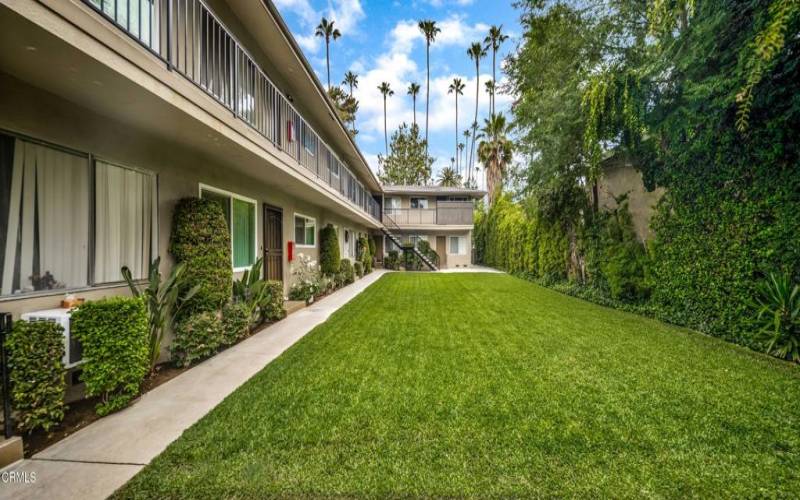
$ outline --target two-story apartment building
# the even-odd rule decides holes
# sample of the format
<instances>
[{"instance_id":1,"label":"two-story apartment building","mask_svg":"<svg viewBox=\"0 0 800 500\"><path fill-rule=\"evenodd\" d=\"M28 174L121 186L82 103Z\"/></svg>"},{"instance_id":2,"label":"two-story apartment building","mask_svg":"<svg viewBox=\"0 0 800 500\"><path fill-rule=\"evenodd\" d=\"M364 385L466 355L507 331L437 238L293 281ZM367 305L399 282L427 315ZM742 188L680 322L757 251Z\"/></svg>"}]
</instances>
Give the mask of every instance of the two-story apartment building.
<instances>
[{"instance_id":1,"label":"two-story apartment building","mask_svg":"<svg viewBox=\"0 0 800 500\"><path fill-rule=\"evenodd\" d=\"M271 0L0 0L0 181L0 308L18 317L21 313L55 307L67 291L90 300L128 292L119 269L126 264L137 278L145 278L149 262L161 255L164 273L171 267L169 248L173 207L180 198L196 196L214 199L224 207L232 243L232 268L238 273L264 257L266 278L291 282L291 258L300 253L318 257L320 229L329 223L337 227L343 257L355 258L357 237L366 233L378 239L394 230L405 240L427 238L440 257L440 267L467 266L471 260L472 202L482 192L436 187L380 186Z\"/></svg>"},{"instance_id":2,"label":"two-story apartment building","mask_svg":"<svg viewBox=\"0 0 800 500\"><path fill-rule=\"evenodd\" d=\"M149 261L162 255L166 272L170 266L168 249L173 205L182 197L197 196L216 199L224 206L232 241L232 267L239 272L264 256L267 278L290 281L289 249L317 257L319 229L330 223L338 227L344 256L353 258L358 234L379 234L381 186L336 113L323 88L270 0L0 0L0 179L0 309L14 314L53 307L68 290L89 299L126 292L119 268L128 264L136 278L145 278Z\"/></svg>"},{"instance_id":3,"label":"two-story apartment building","mask_svg":"<svg viewBox=\"0 0 800 500\"><path fill-rule=\"evenodd\" d=\"M443 269L469 266L472 261L472 232L474 227L473 212L474 201L483 197L486 192L453 187L431 186L383 186L382 219L385 225L403 245L410 244L417 245L420 240L425 240L438 256L438 267ZM392 237L384 236L384 252L399 249Z\"/></svg>"}]
</instances>

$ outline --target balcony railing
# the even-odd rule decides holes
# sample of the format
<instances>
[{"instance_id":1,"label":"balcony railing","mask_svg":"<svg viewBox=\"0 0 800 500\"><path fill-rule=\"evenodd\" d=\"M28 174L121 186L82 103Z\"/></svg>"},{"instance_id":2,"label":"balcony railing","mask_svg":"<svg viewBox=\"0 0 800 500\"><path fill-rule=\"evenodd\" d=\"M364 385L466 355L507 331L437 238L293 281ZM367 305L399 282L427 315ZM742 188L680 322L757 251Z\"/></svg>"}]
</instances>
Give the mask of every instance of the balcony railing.
<instances>
[{"instance_id":1,"label":"balcony railing","mask_svg":"<svg viewBox=\"0 0 800 500\"><path fill-rule=\"evenodd\" d=\"M471 202L449 202L439 201L436 208L429 209L407 208L384 208L384 223L391 221L400 226L433 225L473 225L473 207Z\"/></svg>"},{"instance_id":2,"label":"balcony railing","mask_svg":"<svg viewBox=\"0 0 800 500\"><path fill-rule=\"evenodd\" d=\"M302 167L314 175L319 183L328 185L353 204L374 218L380 220L380 206L352 173L271 81L252 57L202 0L83 0L179 73L186 77L297 162Z\"/></svg>"}]
</instances>

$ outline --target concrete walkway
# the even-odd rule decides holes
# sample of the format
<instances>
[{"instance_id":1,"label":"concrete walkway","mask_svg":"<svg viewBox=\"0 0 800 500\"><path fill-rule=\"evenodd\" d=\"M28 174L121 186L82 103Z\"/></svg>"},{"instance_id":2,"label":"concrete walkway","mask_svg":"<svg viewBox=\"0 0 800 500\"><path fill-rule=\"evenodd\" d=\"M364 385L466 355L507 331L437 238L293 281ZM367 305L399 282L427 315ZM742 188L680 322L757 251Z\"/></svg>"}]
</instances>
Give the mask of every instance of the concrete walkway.
<instances>
[{"instance_id":1,"label":"concrete walkway","mask_svg":"<svg viewBox=\"0 0 800 500\"><path fill-rule=\"evenodd\" d=\"M28 459L9 466L0 473L0 499L104 499L123 485L192 425L217 405L226 397L316 326L382 276L387 271L377 270L369 275L277 323L266 328L249 338L147 393L134 405L116 414L103 418Z\"/></svg>"}]
</instances>

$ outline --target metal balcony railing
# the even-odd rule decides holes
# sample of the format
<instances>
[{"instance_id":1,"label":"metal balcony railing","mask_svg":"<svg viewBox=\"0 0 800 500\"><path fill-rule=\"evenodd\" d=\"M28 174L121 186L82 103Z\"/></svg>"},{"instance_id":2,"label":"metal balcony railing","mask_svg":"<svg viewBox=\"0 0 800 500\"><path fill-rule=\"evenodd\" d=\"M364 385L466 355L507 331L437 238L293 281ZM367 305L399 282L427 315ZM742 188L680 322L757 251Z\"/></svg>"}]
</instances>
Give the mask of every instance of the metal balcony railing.
<instances>
[{"instance_id":1,"label":"metal balcony railing","mask_svg":"<svg viewBox=\"0 0 800 500\"><path fill-rule=\"evenodd\" d=\"M436 208L427 209L409 208L385 208L383 220L385 225L389 220L399 226L432 225L473 225L473 207L471 202L445 202L439 201Z\"/></svg>"},{"instance_id":2,"label":"metal balcony railing","mask_svg":"<svg viewBox=\"0 0 800 500\"><path fill-rule=\"evenodd\" d=\"M375 219L381 220L379 205L352 173L271 81L242 45L216 16L203 0L83 0L179 73L191 81L297 162L299 166L314 174L318 182L327 185Z\"/></svg>"}]
</instances>

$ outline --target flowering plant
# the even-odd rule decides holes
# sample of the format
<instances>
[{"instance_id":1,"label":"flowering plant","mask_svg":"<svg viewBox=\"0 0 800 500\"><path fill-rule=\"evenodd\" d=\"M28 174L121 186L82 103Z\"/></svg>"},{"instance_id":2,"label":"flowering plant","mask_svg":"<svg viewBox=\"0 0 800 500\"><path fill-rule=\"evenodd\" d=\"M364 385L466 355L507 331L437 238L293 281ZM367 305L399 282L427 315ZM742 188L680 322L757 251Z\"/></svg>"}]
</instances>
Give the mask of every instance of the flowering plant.
<instances>
[{"instance_id":1,"label":"flowering plant","mask_svg":"<svg viewBox=\"0 0 800 500\"><path fill-rule=\"evenodd\" d=\"M320 292L320 273L318 267L317 262L308 256L301 253L297 255L297 260L292 266L292 270L293 282L290 288L289 297L292 300L299 300L308 301Z\"/></svg>"}]
</instances>

